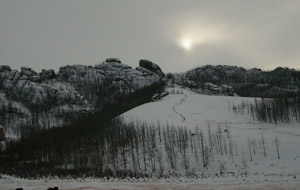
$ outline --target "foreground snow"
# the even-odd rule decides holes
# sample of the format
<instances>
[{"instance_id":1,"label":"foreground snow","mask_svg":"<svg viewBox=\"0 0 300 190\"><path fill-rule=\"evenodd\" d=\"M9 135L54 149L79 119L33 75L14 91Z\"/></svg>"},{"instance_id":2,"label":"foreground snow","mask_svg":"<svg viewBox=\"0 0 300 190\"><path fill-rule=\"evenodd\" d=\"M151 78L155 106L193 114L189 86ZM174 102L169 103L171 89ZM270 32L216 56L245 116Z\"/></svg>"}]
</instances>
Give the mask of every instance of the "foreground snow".
<instances>
[{"instance_id":1,"label":"foreground snow","mask_svg":"<svg viewBox=\"0 0 300 190\"><path fill-rule=\"evenodd\" d=\"M294 190L299 189L299 180L294 179L291 177L288 179L283 179L279 176L268 176L260 178L261 177L255 176L246 178L242 177L237 178L233 177L219 178L197 179L190 179L184 178L174 179L172 178L160 180L156 179L131 179L131 178L119 180L120 179L99 179L57 180L53 179L49 180L28 180L10 177L5 175L0 181L0 190L13 190L21 186L25 190L42 190L51 187L59 187L60 190L114 190L120 189L125 190L153 190L157 189L172 190L199 190L203 189L228 190L245 190L249 189L253 190L257 189L258 190L264 189L265 190L276 190L285 189Z\"/></svg>"}]
</instances>

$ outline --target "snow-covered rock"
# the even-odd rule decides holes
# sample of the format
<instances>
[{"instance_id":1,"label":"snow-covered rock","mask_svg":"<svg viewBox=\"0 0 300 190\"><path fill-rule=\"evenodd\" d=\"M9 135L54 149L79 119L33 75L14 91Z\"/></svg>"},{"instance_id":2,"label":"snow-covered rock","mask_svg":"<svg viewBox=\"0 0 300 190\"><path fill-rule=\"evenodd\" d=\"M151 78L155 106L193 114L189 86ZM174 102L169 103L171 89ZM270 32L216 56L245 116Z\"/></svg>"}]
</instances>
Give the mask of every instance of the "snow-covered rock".
<instances>
[{"instance_id":1,"label":"snow-covered rock","mask_svg":"<svg viewBox=\"0 0 300 190\"><path fill-rule=\"evenodd\" d=\"M156 101L160 99L160 95L158 94L154 94L152 98L152 101Z\"/></svg>"},{"instance_id":2,"label":"snow-covered rock","mask_svg":"<svg viewBox=\"0 0 300 190\"><path fill-rule=\"evenodd\" d=\"M11 68L9 66L5 65L0 65L0 71L11 71Z\"/></svg>"},{"instance_id":3,"label":"snow-covered rock","mask_svg":"<svg viewBox=\"0 0 300 190\"><path fill-rule=\"evenodd\" d=\"M114 58L109 58L102 63L95 66L71 65L60 67L59 72L55 74L54 70L43 70L40 74L30 68L22 67L20 72L13 70L8 66L0 66L0 116L2 116L0 122L9 137L20 137L19 131L21 126L32 125L43 127L61 126L70 122L75 118L99 111L105 101L113 102L118 96L127 94L144 87L161 81L162 77L156 73L144 74L141 71L133 69L129 66L122 63L120 59ZM110 95L105 97L100 94L106 91Z\"/></svg>"},{"instance_id":4,"label":"snow-covered rock","mask_svg":"<svg viewBox=\"0 0 300 190\"><path fill-rule=\"evenodd\" d=\"M119 63L121 63L121 60L118 58L107 58L105 61L108 63L114 62Z\"/></svg>"},{"instance_id":5,"label":"snow-covered rock","mask_svg":"<svg viewBox=\"0 0 300 190\"><path fill-rule=\"evenodd\" d=\"M165 91L166 92L162 92L160 95L160 98L162 98L169 95L169 92Z\"/></svg>"},{"instance_id":6,"label":"snow-covered rock","mask_svg":"<svg viewBox=\"0 0 300 190\"><path fill-rule=\"evenodd\" d=\"M55 77L55 73L53 69L49 70L44 70L44 68L40 74L43 80L50 79L56 78Z\"/></svg>"},{"instance_id":7,"label":"snow-covered rock","mask_svg":"<svg viewBox=\"0 0 300 190\"><path fill-rule=\"evenodd\" d=\"M203 89L208 88L212 91L230 95L236 93L241 96L254 97L270 97L291 96L295 96L299 95L300 90L300 71L293 69L279 67L274 70L268 71L264 71L256 68L247 70L241 67L224 65L219 65L215 66L211 65L206 65L191 70L184 73L174 75L173 82L171 83L186 87L191 88L195 91L203 93ZM217 85L214 88L211 84Z\"/></svg>"},{"instance_id":8,"label":"snow-covered rock","mask_svg":"<svg viewBox=\"0 0 300 190\"><path fill-rule=\"evenodd\" d=\"M140 68L141 67L142 67L159 75L163 77L166 75L164 74L159 66L151 61L149 60L143 59L139 61Z\"/></svg>"}]
</instances>

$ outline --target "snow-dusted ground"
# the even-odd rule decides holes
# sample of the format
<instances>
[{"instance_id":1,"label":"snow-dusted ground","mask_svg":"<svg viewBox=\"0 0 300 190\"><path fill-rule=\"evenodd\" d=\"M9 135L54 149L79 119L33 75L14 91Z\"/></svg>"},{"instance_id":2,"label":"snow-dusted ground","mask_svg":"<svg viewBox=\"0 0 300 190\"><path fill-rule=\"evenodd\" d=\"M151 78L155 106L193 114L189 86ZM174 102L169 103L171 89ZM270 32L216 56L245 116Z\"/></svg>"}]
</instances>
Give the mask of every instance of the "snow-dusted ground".
<instances>
[{"instance_id":1,"label":"snow-dusted ground","mask_svg":"<svg viewBox=\"0 0 300 190\"><path fill-rule=\"evenodd\" d=\"M232 156L215 154L214 159L206 169L206 172L211 170L211 174L203 178L189 178L184 177L173 179L139 179L111 180L96 179L74 180L42 180L26 180L5 176L0 181L0 189L14 189L17 187L24 187L24 189L45 189L49 187L57 186L61 189L132 189L183 189L300 189L300 125L296 123L286 124L268 124L253 120L246 107L243 114L234 112L231 107L240 105L243 102L252 102L255 98L249 98L222 96L210 96L197 94L187 89L177 88L173 89L166 89L170 92L175 91L175 94L171 94L159 101L148 103L133 109L123 114L122 117L128 122L137 121L151 123L155 125L159 124L163 126L183 126L193 131L200 129L206 133L210 127L211 132L221 129L222 131L227 130L230 135L230 139L236 147ZM218 171L221 165L224 167L225 175L221 177L215 175ZM280 159L278 157L275 138L278 139ZM264 155L262 138L263 136L265 142L266 156ZM190 160L190 168L197 167L197 163L192 163L193 159ZM251 162L249 148L250 146L252 157ZM198 167L199 173L204 168Z\"/></svg>"},{"instance_id":2,"label":"snow-dusted ground","mask_svg":"<svg viewBox=\"0 0 300 190\"><path fill-rule=\"evenodd\" d=\"M210 189L219 190L278 190L284 189L293 190L299 190L299 179L298 181L292 178L288 179L283 179L280 177L274 177L272 176L261 178L257 176L253 177L243 177L237 178L233 177L200 179L185 179L187 178L175 179L171 178L158 180L159 179L130 179L130 178L121 180L117 179L100 179L68 180L57 180L53 179L49 180L30 180L15 178L7 176L4 176L0 181L0 190L14 190L19 187L21 187L25 190L45 190L49 188L57 187L61 190L116 190L120 189L125 190L155 190L159 189L168 190L206 190Z\"/></svg>"}]
</instances>

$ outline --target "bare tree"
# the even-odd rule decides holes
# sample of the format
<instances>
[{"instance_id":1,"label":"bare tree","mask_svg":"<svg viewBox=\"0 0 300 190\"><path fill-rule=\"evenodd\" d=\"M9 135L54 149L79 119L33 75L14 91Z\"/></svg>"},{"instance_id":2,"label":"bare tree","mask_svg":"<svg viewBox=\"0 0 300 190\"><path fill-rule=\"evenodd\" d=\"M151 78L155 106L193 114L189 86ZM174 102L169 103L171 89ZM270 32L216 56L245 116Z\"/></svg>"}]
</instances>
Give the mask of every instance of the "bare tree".
<instances>
[{"instance_id":1,"label":"bare tree","mask_svg":"<svg viewBox=\"0 0 300 190\"><path fill-rule=\"evenodd\" d=\"M266 153L265 142L264 135L262 135L262 142L264 154L265 158L266 157Z\"/></svg>"},{"instance_id":2,"label":"bare tree","mask_svg":"<svg viewBox=\"0 0 300 190\"><path fill-rule=\"evenodd\" d=\"M277 151L278 159L280 159L279 146L279 142L277 136L275 138L275 142Z\"/></svg>"}]
</instances>

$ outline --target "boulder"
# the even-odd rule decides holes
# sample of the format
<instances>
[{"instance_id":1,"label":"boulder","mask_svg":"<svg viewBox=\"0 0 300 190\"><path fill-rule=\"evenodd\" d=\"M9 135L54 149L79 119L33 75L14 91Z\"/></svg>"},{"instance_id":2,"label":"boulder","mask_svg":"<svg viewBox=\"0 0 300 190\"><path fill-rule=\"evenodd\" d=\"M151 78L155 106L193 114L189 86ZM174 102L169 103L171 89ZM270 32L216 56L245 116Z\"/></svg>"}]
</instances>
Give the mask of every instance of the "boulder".
<instances>
[{"instance_id":1,"label":"boulder","mask_svg":"<svg viewBox=\"0 0 300 190\"><path fill-rule=\"evenodd\" d=\"M160 95L158 94L154 94L152 97L152 101L156 101L160 99Z\"/></svg>"},{"instance_id":2,"label":"boulder","mask_svg":"<svg viewBox=\"0 0 300 190\"><path fill-rule=\"evenodd\" d=\"M226 85L222 85L219 87L219 91L222 93L227 93L225 94L233 95L234 91L234 89L230 86Z\"/></svg>"},{"instance_id":3,"label":"boulder","mask_svg":"<svg viewBox=\"0 0 300 190\"><path fill-rule=\"evenodd\" d=\"M11 71L11 68L7 65L1 65L0 67L0 71Z\"/></svg>"},{"instance_id":4,"label":"boulder","mask_svg":"<svg viewBox=\"0 0 300 190\"><path fill-rule=\"evenodd\" d=\"M30 77L29 76L30 81L35 82L41 82L42 81L42 77L39 75L34 75Z\"/></svg>"},{"instance_id":5,"label":"boulder","mask_svg":"<svg viewBox=\"0 0 300 190\"><path fill-rule=\"evenodd\" d=\"M188 87L192 88L196 88L197 86L197 85L194 81L190 80L185 81L187 82Z\"/></svg>"},{"instance_id":6,"label":"boulder","mask_svg":"<svg viewBox=\"0 0 300 190\"><path fill-rule=\"evenodd\" d=\"M68 66L63 66L59 68L59 74L61 74L66 77L68 78L69 77L76 74L76 70L75 70L74 66L66 65Z\"/></svg>"},{"instance_id":7,"label":"boulder","mask_svg":"<svg viewBox=\"0 0 300 190\"><path fill-rule=\"evenodd\" d=\"M209 90L216 91L214 92L219 92L219 86L212 83L207 82L206 84L205 82L204 89Z\"/></svg>"},{"instance_id":8,"label":"boulder","mask_svg":"<svg viewBox=\"0 0 300 190\"><path fill-rule=\"evenodd\" d=\"M162 71L160 67L156 64L149 60L147 60L143 59L139 61L139 65L142 67L147 69L148 70L149 70L162 77L166 76L165 75Z\"/></svg>"},{"instance_id":9,"label":"boulder","mask_svg":"<svg viewBox=\"0 0 300 190\"><path fill-rule=\"evenodd\" d=\"M121 60L118 58L107 58L105 61L105 62L110 63L114 62L121 63Z\"/></svg>"},{"instance_id":10,"label":"boulder","mask_svg":"<svg viewBox=\"0 0 300 190\"><path fill-rule=\"evenodd\" d=\"M28 77L35 75L37 75L37 73L33 70L31 68L25 67L21 67L21 71L20 74L21 76L26 75Z\"/></svg>"},{"instance_id":11,"label":"boulder","mask_svg":"<svg viewBox=\"0 0 300 190\"><path fill-rule=\"evenodd\" d=\"M169 95L169 92L165 91L166 92L162 92L160 95L160 98L162 98Z\"/></svg>"},{"instance_id":12,"label":"boulder","mask_svg":"<svg viewBox=\"0 0 300 190\"><path fill-rule=\"evenodd\" d=\"M44 70L44 68L40 74L42 78L42 79L46 80L44 79L51 79L55 78L56 74L55 76L55 73L53 69L49 70Z\"/></svg>"},{"instance_id":13,"label":"boulder","mask_svg":"<svg viewBox=\"0 0 300 190\"><path fill-rule=\"evenodd\" d=\"M10 81L17 82L15 81L19 80L20 76L19 72L17 70L13 70L9 72L7 76L8 81Z\"/></svg>"},{"instance_id":14,"label":"boulder","mask_svg":"<svg viewBox=\"0 0 300 190\"><path fill-rule=\"evenodd\" d=\"M145 76L147 75L152 76L154 73L153 72L143 67L139 66L135 69L139 71L144 75L142 76Z\"/></svg>"}]
</instances>

